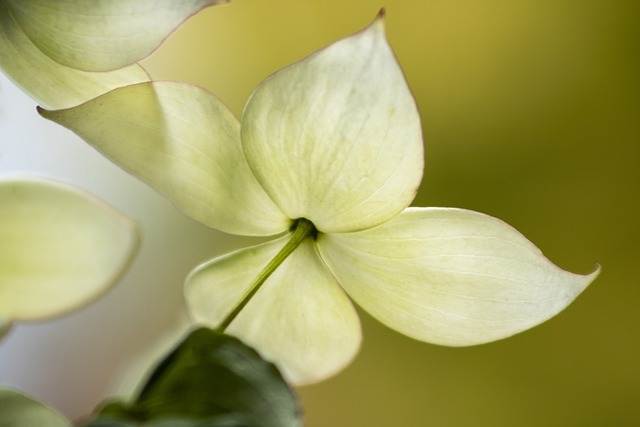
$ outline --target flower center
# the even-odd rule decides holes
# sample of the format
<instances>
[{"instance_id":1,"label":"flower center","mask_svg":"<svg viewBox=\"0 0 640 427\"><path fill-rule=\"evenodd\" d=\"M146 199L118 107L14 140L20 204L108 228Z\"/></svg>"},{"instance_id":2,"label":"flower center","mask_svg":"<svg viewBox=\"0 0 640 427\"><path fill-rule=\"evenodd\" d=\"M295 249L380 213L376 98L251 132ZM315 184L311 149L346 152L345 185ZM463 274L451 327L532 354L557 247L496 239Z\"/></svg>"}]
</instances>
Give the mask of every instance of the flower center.
<instances>
[{"instance_id":1,"label":"flower center","mask_svg":"<svg viewBox=\"0 0 640 427\"><path fill-rule=\"evenodd\" d=\"M293 223L289 230L291 233L291 238L286 244L266 266L261 271L256 278L242 296L237 304L218 326L216 330L222 333L238 315L269 277L284 261L301 243L309 237L312 237L315 241L318 232L313 223L305 218L298 218Z\"/></svg>"}]
</instances>

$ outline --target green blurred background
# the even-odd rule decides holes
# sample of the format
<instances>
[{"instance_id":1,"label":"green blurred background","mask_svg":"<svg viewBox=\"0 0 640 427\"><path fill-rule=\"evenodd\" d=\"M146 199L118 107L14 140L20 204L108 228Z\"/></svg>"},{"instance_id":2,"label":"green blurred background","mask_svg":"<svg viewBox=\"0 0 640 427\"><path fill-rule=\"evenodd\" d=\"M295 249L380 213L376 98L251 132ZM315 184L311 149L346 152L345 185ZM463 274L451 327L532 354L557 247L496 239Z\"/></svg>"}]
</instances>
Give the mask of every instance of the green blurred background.
<instances>
[{"instance_id":1,"label":"green blurred background","mask_svg":"<svg viewBox=\"0 0 640 427\"><path fill-rule=\"evenodd\" d=\"M425 131L426 173L415 205L465 207L504 219L531 239L559 266L580 273L590 272L596 262L603 266L601 277L562 314L533 330L496 343L467 348L446 348L418 342L391 331L363 313L364 345L353 365L332 379L298 389L309 427L482 426L640 426L640 319L638 194L640 179L640 2L636 0L477 1L369 0L235 0L229 4L210 8L192 18L144 63L154 78L188 81L210 89L238 115L254 87L269 74L327 44L363 28L386 6L388 35L417 100Z\"/></svg>"}]
</instances>

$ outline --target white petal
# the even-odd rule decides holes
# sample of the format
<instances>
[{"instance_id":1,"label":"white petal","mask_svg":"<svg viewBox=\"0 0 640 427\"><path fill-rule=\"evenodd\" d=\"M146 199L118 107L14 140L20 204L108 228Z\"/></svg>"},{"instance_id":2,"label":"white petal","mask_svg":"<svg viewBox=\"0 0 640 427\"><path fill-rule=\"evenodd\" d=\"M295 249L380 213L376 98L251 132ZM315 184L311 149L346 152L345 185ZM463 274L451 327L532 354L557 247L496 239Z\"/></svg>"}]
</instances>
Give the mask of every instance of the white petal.
<instances>
[{"instance_id":1,"label":"white petal","mask_svg":"<svg viewBox=\"0 0 640 427\"><path fill-rule=\"evenodd\" d=\"M154 82L122 87L72 109L52 111L39 110L43 116L72 130L113 161L163 194L185 213L200 222L228 233L250 235L270 235L286 230L291 222L272 202L258 183L247 164L241 148L238 121L218 99L198 87L176 82Z\"/></svg>"},{"instance_id":2,"label":"white petal","mask_svg":"<svg viewBox=\"0 0 640 427\"><path fill-rule=\"evenodd\" d=\"M74 68L89 71L108 71L138 62L149 54L178 26L191 15L206 7L221 2L221 0L119 0L97 1L75 0L5 0L9 12L21 28L41 51L58 63Z\"/></svg>"},{"instance_id":3,"label":"white petal","mask_svg":"<svg viewBox=\"0 0 640 427\"><path fill-rule=\"evenodd\" d=\"M357 352L361 339L359 319L351 303L317 255L312 239L306 239L278 268L259 290L231 324L226 331L257 349L263 357L275 363L288 381L298 384L318 381L336 373L350 362ZM186 292L188 303L196 319L214 327L218 325L265 266L285 244L289 236L274 241L238 251L213 260L197 268L187 279Z\"/></svg>"},{"instance_id":4,"label":"white petal","mask_svg":"<svg viewBox=\"0 0 640 427\"><path fill-rule=\"evenodd\" d=\"M99 73L82 71L67 67L56 62L38 49L17 24L9 10L6 1L0 1L0 69L17 85L42 105L54 109L67 108L81 103L120 86L141 82L150 79L145 71L138 65L134 65L114 71Z\"/></svg>"},{"instance_id":5,"label":"white petal","mask_svg":"<svg viewBox=\"0 0 640 427\"><path fill-rule=\"evenodd\" d=\"M354 300L375 317L390 327L417 339L444 345L472 345L504 338L539 324L563 310L597 276L598 271L584 276L570 273L555 266L529 241L506 223L483 214L459 209L431 208L410 208L388 223L362 232L325 236L319 235L318 245L321 255L340 283Z\"/></svg>"},{"instance_id":6,"label":"white petal","mask_svg":"<svg viewBox=\"0 0 640 427\"><path fill-rule=\"evenodd\" d=\"M242 140L247 158L259 181L278 206L291 218L307 217L321 232L335 232L359 230L379 224L391 218L411 203L422 178L423 162L423 146L419 114L400 67L385 37L382 18L363 31L335 43L301 61L278 72L263 82L254 92L245 109L242 121Z\"/></svg>"},{"instance_id":7,"label":"white petal","mask_svg":"<svg viewBox=\"0 0 640 427\"><path fill-rule=\"evenodd\" d=\"M137 236L135 224L130 220L95 198L71 186L47 180L33 179L3 179L0 183L0 278L0 317L16 320L35 320L65 313L85 305L99 297L113 285L127 266L137 247Z\"/></svg>"}]
</instances>

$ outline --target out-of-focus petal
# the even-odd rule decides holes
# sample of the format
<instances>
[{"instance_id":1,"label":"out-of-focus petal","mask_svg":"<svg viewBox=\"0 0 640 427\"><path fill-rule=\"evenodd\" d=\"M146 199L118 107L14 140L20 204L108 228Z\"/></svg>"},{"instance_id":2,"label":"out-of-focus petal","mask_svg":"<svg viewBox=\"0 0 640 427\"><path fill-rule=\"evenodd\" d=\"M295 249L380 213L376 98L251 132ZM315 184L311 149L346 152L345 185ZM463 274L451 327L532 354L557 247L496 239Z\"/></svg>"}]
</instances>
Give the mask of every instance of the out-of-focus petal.
<instances>
[{"instance_id":1,"label":"out-of-focus petal","mask_svg":"<svg viewBox=\"0 0 640 427\"><path fill-rule=\"evenodd\" d=\"M319 236L318 244L321 255L347 293L366 310L386 325L419 340L453 346L477 344L504 338L539 324L563 310L599 274L578 275L560 269L543 256L539 249L508 224L486 215L461 209L431 208L410 208L391 221L375 228L361 232Z\"/></svg>"},{"instance_id":2,"label":"out-of-focus petal","mask_svg":"<svg viewBox=\"0 0 640 427\"><path fill-rule=\"evenodd\" d=\"M423 166L423 146L420 119L415 102L398 63L386 39L382 17L378 18L373 24L361 32L337 42L278 72L263 82L255 91L246 106L242 120L242 140L247 159L257 178L278 206L291 218L307 217L321 232L340 232L364 229L386 221L407 207L413 199L422 178Z\"/></svg>"},{"instance_id":3,"label":"out-of-focus petal","mask_svg":"<svg viewBox=\"0 0 640 427\"><path fill-rule=\"evenodd\" d=\"M109 72L86 72L64 66L49 57L36 47L18 25L9 10L9 4L5 1L0 1L0 69L17 85L42 105L54 109L66 108L79 104L115 88L148 80L148 74L138 65L132 65L125 68ZM56 2L46 2L50 5L59 4Z\"/></svg>"},{"instance_id":4,"label":"out-of-focus petal","mask_svg":"<svg viewBox=\"0 0 640 427\"><path fill-rule=\"evenodd\" d=\"M286 230L291 222L273 203L256 180L243 155L238 121L218 99L198 87L178 82L149 82L117 89L74 108L54 111L39 110L43 116L72 130L107 157L163 194L190 217L207 225L233 234L254 235L270 235Z\"/></svg>"},{"instance_id":5,"label":"out-of-focus petal","mask_svg":"<svg viewBox=\"0 0 640 427\"><path fill-rule=\"evenodd\" d=\"M108 71L138 62L155 50L168 35L185 20L203 8L222 2L222 0L120 0L98 1L74 0L5 0L7 10L29 38L43 53L62 65L86 71Z\"/></svg>"},{"instance_id":6,"label":"out-of-focus petal","mask_svg":"<svg viewBox=\"0 0 640 427\"><path fill-rule=\"evenodd\" d=\"M287 380L297 384L319 381L339 371L351 361L359 348L361 337L359 319L351 303L317 255L313 241L307 238L273 273L231 324L226 331L258 350L262 356L276 364ZM235 305L266 264L275 256L288 240L288 235L272 242L238 251L213 260L197 268L187 279L186 290L188 304L196 319L213 327L217 326Z\"/></svg>"},{"instance_id":7,"label":"out-of-focus petal","mask_svg":"<svg viewBox=\"0 0 640 427\"><path fill-rule=\"evenodd\" d=\"M138 240L135 223L104 203L80 190L65 184L41 179L15 179L0 180L0 273L0 316L14 320L35 320L65 313L83 306L101 296L115 283L129 263L137 247Z\"/></svg>"}]
</instances>

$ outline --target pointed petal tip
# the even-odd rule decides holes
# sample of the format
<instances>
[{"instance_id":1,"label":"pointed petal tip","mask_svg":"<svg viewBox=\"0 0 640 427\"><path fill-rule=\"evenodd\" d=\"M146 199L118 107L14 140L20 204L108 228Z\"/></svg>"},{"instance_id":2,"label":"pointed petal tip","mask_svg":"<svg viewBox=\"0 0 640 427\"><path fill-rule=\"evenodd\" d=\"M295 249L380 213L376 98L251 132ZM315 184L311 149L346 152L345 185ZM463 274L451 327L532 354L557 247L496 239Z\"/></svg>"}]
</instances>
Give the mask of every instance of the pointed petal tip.
<instances>
[{"instance_id":1,"label":"pointed petal tip","mask_svg":"<svg viewBox=\"0 0 640 427\"><path fill-rule=\"evenodd\" d=\"M372 23L369 26L369 28L385 33L385 26L386 10L384 7L380 9Z\"/></svg>"},{"instance_id":2,"label":"pointed petal tip","mask_svg":"<svg viewBox=\"0 0 640 427\"><path fill-rule=\"evenodd\" d=\"M585 287L591 284L600 274L602 269L600 264L596 263L592 271L591 272L584 275L583 276L585 279Z\"/></svg>"}]
</instances>

